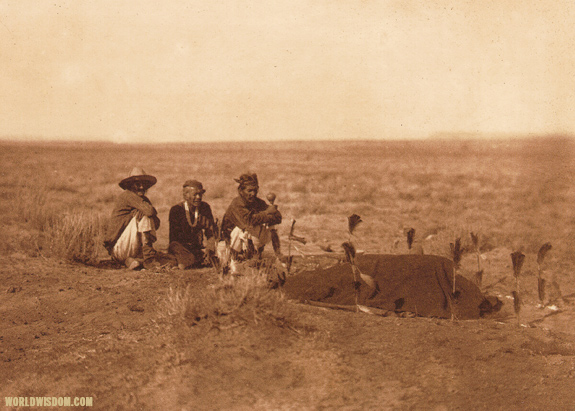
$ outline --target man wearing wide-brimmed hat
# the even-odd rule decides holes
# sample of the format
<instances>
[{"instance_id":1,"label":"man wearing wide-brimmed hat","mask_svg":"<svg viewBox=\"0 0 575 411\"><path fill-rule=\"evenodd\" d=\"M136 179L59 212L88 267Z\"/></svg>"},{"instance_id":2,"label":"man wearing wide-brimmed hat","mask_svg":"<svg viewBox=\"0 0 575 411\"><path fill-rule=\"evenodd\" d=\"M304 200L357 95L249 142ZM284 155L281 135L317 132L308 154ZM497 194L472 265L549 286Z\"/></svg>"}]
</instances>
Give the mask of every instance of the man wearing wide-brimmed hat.
<instances>
[{"instance_id":1,"label":"man wearing wide-brimmed hat","mask_svg":"<svg viewBox=\"0 0 575 411\"><path fill-rule=\"evenodd\" d=\"M119 185L124 191L118 198L114 207L108 229L108 234L105 240L104 245L113 259L124 264L130 269L137 269L143 264L145 268L155 268L159 266L157 259L157 253L152 244L156 241L156 230L161 226L156 210L145 194L147 190L157 182L156 177L148 174L140 167L134 167L129 176L120 181Z\"/></svg>"},{"instance_id":2,"label":"man wearing wide-brimmed hat","mask_svg":"<svg viewBox=\"0 0 575 411\"><path fill-rule=\"evenodd\" d=\"M234 273L238 254L243 252L249 259L252 247L255 252L260 257L264 247L272 238L271 226L281 223L282 217L276 205L269 205L257 196L259 188L258 179L256 173L247 173L234 180L238 183L238 195L230 204L223 218L221 230L223 239L229 243L231 257L230 264L230 270Z\"/></svg>"},{"instance_id":3,"label":"man wearing wide-brimmed hat","mask_svg":"<svg viewBox=\"0 0 575 411\"><path fill-rule=\"evenodd\" d=\"M168 251L176 257L179 269L185 269L201 265L207 255L212 258L215 251L215 223L210 205L202 200L205 190L201 182L194 180L187 180L183 185L183 201L175 205L170 209L169 218L169 246Z\"/></svg>"}]
</instances>

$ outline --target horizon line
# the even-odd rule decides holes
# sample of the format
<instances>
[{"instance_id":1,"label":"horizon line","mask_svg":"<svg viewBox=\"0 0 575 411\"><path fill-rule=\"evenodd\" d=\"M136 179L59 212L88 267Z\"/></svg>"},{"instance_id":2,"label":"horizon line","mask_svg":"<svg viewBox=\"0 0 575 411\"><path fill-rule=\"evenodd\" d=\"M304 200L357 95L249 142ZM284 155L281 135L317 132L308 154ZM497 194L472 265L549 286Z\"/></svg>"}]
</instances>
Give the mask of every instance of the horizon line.
<instances>
[{"instance_id":1,"label":"horizon line","mask_svg":"<svg viewBox=\"0 0 575 411\"><path fill-rule=\"evenodd\" d=\"M267 140L250 139L240 140L196 140L192 141L180 139L156 141L146 139L139 141L128 140L116 141L110 139L84 138L50 138L39 136L0 136L0 143L33 144L37 143L58 144L77 144L81 143L123 145L166 145L189 144L229 144L254 143L263 144L286 143L321 143L326 142L339 143L384 142L414 142L437 141L489 141L512 140L555 139L570 139L575 138L575 134L567 132L532 133L499 133L477 132L436 132L423 137L372 138L362 138L358 139L348 138L287 139Z\"/></svg>"}]
</instances>

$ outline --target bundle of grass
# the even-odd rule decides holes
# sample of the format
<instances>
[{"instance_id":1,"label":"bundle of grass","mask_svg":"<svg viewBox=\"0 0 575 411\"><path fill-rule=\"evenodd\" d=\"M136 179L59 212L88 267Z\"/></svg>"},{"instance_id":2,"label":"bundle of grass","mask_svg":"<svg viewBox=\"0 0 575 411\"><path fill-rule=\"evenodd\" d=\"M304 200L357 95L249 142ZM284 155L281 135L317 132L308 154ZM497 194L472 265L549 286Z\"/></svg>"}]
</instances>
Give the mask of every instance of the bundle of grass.
<instances>
[{"instance_id":1,"label":"bundle of grass","mask_svg":"<svg viewBox=\"0 0 575 411\"><path fill-rule=\"evenodd\" d=\"M514 300L514 309L517 316L517 320L519 325L520 317L521 303L519 291L519 278L524 261L525 257L523 253L519 251L514 251L511 255L513 270L513 274L515 278L515 283L516 289L512 293Z\"/></svg>"},{"instance_id":2,"label":"bundle of grass","mask_svg":"<svg viewBox=\"0 0 575 411\"><path fill-rule=\"evenodd\" d=\"M545 295L545 284L546 282L542 275L543 268L542 267L545 257L548 252L553 246L548 242L541 246L538 252L537 258L538 272L538 295L541 305L544 305Z\"/></svg>"},{"instance_id":3,"label":"bundle of grass","mask_svg":"<svg viewBox=\"0 0 575 411\"><path fill-rule=\"evenodd\" d=\"M54 221L44 229L44 237L46 244L44 248L50 256L70 261L79 262L92 265L97 264L101 255L104 250L102 246L105 228L105 220L101 216L90 213L77 213L75 214L68 214Z\"/></svg>"},{"instance_id":4,"label":"bundle of grass","mask_svg":"<svg viewBox=\"0 0 575 411\"><path fill-rule=\"evenodd\" d=\"M479 244L479 235L472 232L470 232L470 236L472 241L473 247L474 247L477 259L477 264L478 266L477 271L474 276L476 285L481 289L482 279L484 271L483 270L481 266L481 254Z\"/></svg>"}]
</instances>

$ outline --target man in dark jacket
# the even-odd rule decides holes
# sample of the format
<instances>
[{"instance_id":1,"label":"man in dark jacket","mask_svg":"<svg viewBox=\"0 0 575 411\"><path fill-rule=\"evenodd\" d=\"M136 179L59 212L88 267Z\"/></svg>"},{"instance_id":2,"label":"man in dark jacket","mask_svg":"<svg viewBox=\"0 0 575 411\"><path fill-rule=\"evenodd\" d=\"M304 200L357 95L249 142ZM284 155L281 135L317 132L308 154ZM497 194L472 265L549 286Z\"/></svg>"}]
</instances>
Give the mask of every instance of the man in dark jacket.
<instances>
[{"instance_id":1,"label":"man in dark jacket","mask_svg":"<svg viewBox=\"0 0 575 411\"><path fill-rule=\"evenodd\" d=\"M157 251L152 247L156 239L156 230L161 226L156 210L146 196L146 191L157 182L156 177L146 174L142 168L135 167L127 178L123 179L119 185L124 191L118 198L112 212L107 235L104 242L105 247L114 260L123 263L130 269L138 269L143 263L145 268L155 268L160 265L157 259Z\"/></svg>"},{"instance_id":2,"label":"man in dark jacket","mask_svg":"<svg viewBox=\"0 0 575 411\"><path fill-rule=\"evenodd\" d=\"M257 197L259 186L257 175L253 173L241 174L240 179L234 179L238 184L238 196L230 204L223 218L221 230L222 236L229 244L231 255L230 269L234 273L237 255L242 252L250 254L252 248L260 256L265 246L271 239L271 226L281 223L282 217L276 205L269 205L263 200Z\"/></svg>"},{"instance_id":3,"label":"man in dark jacket","mask_svg":"<svg viewBox=\"0 0 575 411\"><path fill-rule=\"evenodd\" d=\"M200 265L204 259L204 235L205 237L205 251L211 258L215 252L215 233L216 229L211 209L208 203L201 200L205 191L201 182L194 180L187 180L183 186L183 193L184 201L172 207L169 214L169 246L168 251L176 257L180 270Z\"/></svg>"}]
</instances>

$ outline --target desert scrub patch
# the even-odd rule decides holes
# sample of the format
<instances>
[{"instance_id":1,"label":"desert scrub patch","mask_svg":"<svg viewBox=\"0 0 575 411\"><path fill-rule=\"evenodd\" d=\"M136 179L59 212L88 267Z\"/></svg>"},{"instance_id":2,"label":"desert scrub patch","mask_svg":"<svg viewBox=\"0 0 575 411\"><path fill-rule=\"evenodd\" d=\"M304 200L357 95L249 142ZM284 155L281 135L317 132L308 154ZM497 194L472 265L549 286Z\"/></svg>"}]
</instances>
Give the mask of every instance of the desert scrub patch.
<instances>
[{"instance_id":1,"label":"desert scrub patch","mask_svg":"<svg viewBox=\"0 0 575 411\"><path fill-rule=\"evenodd\" d=\"M291 328L290 324L295 318L281 291L270 288L268 273L261 269L249 268L240 276L229 276L220 280L206 289L198 290L188 286L184 289L176 290L170 288L160 311L160 317L175 325L183 323L191 327L197 326L209 329L223 329L237 326L254 325L265 323L282 327Z\"/></svg>"},{"instance_id":2,"label":"desert scrub patch","mask_svg":"<svg viewBox=\"0 0 575 411\"><path fill-rule=\"evenodd\" d=\"M103 250L103 243L105 228L105 219L99 215L85 212L83 213L67 214L53 221L50 225L46 227L42 235L43 253L48 254L50 256L70 261L80 262L86 264L95 264L99 261L101 253Z\"/></svg>"},{"instance_id":3,"label":"desert scrub patch","mask_svg":"<svg viewBox=\"0 0 575 411\"><path fill-rule=\"evenodd\" d=\"M99 214L92 211L70 212L69 207L61 204L48 184L36 183L28 185L23 185L17 190L15 203L17 216L20 221L27 224L32 229L29 240L21 243L22 251L29 254L38 252L43 255L88 264L95 264L104 250L102 245L105 228L105 220Z\"/></svg>"}]
</instances>

